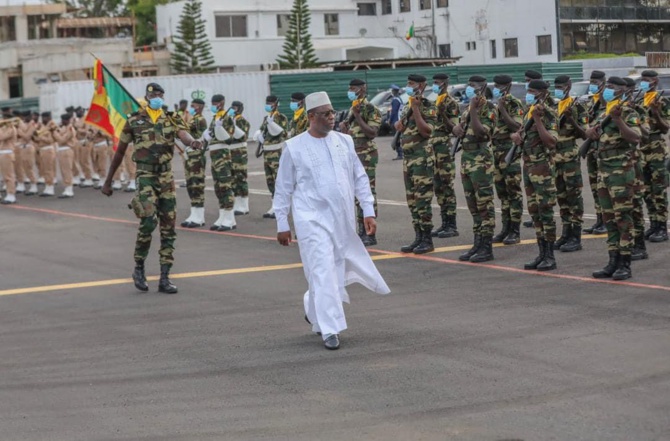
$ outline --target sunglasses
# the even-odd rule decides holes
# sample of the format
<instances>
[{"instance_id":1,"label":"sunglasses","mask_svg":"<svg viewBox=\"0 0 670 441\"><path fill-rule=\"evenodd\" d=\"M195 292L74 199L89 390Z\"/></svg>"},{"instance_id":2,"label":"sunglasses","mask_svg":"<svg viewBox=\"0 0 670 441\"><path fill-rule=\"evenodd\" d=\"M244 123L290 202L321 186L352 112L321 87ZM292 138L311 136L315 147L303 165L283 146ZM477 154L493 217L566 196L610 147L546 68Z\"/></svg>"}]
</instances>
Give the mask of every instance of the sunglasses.
<instances>
[{"instance_id":1,"label":"sunglasses","mask_svg":"<svg viewBox=\"0 0 670 441\"><path fill-rule=\"evenodd\" d=\"M313 112L315 115L327 117L336 115L337 112L334 110L326 110L328 111L318 112Z\"/></svg>"}]
</instances>

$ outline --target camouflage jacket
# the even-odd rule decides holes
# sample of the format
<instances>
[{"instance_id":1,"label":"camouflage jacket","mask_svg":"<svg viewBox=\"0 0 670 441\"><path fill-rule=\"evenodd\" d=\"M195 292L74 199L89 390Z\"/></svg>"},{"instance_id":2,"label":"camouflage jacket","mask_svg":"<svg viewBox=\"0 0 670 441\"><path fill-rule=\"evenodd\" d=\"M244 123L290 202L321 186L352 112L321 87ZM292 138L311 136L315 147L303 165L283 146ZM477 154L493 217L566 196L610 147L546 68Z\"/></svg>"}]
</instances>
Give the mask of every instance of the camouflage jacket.
<instances>
[{"instance_id":1,"label":"camouflage jacket","mask_svg":"<svg viewBox=\"0 0 670 441\"><path fill-rule=\"evenodd\" d=\"M462 141L463 144L487 142L489 141L494 130L498 116L497 110L491 102L487 101L479 110L478 114L482 125L487 133L485 139L480 139L476 137L472 124L467 124L466 122L469 118L469 107L461 116L461 124L465 130L466 123L468 127Z\"/></svg>"},{"instance_id":2,"label":"camouflage jacket","mask_svg":"<svg viewBox=\"0 0 670 441\"><path fill-rule=\"evenodd\" d=\"M460 113L458 103L447 93L443 93L445 94L439 95L435 104L436 110L436 123L433 135L434 138L442 138L447 137L451 134L451 130L448 129L446 122L449 121L454 125L458 124L458 119Z\"/></svg>"},{"instance_id":3,"label":"camouflage jacket","mask_svg":"<svg viewBox=\"0 0 670 441\"><path fill-rule=\"evenodd\" d=\"M657 126L657 119L651 110L647 105L642 105L646 111L648 120L650 134L656 135L661 133ZM670 99L663 97L659 97L660 105L659 114L662 119L667 123L670 118ZM655 94L659 92L648 92L645 96L645 101L655 99L655 95L648 95L651 93Z\"/></svg>"},{"instance_id":4,"label":"camouflage jacket","mask_svg":"<svg viewBox=\"0 0 670 441\"><path fill-rule=\"evenodd\" d=\"M221 144L225 144L229 145L234 143L232 136L234 132L234 122L231 116L223 111L219 111L212 119L210 123L209 130L210 134L212 137L211 141L209 141L209 145ZM214 129L218 120L222 120L222 126L225 131L230 135L230 138L225 141L221 141L216 138Z\"/></svg>"},{"instance_id":5,"label":"camouflage jacket","mask_svg":"<svg viewBox=\"0 0 670 441\"><path fill-rule=\"evenodd\" d=\"M188 128L182 119L174 112L162 112L155 124L145 110L140 110L129 115L119 140L127 144L134 143L133 160L138 163L153 165L168 163L172 160L174 147L178 131L183 130L188 131Z\"/></svg>"},{"instance_id":6,"label":"camouflage jacket","mask_svg":"<svg viewBox=\"0 0 670 441\"><path fill-rule=\"evenodd\" d=\"M411 105L409 103L403 110L400 119L403 123L408 122L404 125L406 127L401 136L401 146L405 149L420 147L425 146L429 142L430 138L425 138L419 134L419 130L415 120L413 117L407 118L408 113L411 109ZM436 124L437 112L434 104L425 98L421 98L421 113L425 122L434 130Z\"/></svg>"},{"instance_id":7,"label":"camouflage jacket","mask_svg":"<svg viewBox=\"0 0 670 441\"><path fill-rule=\"evenodd\" d=\"M505 96L500 98L505 109L511 118L516 122L523 125L523 119L525 112L523 103L517 98L510 94L506 94ZM496 120L492 136L492 139L497 140L504 140L509 139L512 132L498 112L498 117Z\"/></svg>"},{"instance_id":8,"label":"camouflage jacket","mask_svg":"<svg viewBox=\"0 0 670 441\"><path fill-rule=\"evenodd\" d=\"M288 118L284 115L277 111L272 113L273 121L283 129L284 129L279 135L273 136L269 133L268 128L267 115L264 119L261 125L260 130L263 136L266 145L273 145L278 144L286 140L288 136L287 132L289 124Z\"/></svg>"},{"instance_id":9,"label":"camouflage jacket","mask_svg":"<svg viewBox=\"0 0 670 441\"><path fill-rule=\"evenodd\" d=\"M606 150L624 148L629 149L632 151L636 149L637 144L626 141L622 136L619 129L614 121L610 121L606 126L601 126L602 134L599 140L598 147L599 152ZM640 126L641 122L639 113L633 108L624 103L622 110L621 118L632 130L641 135ZM606 110L600 114L598 118L594 123L600 125L607 115Z\"/></svg>"},{"instance_id":10,"label":"camouflage jacket","mask_svg":"<svg viewBox=\"0 0 670 441\"><path fill-rule=\"evenodd\" d=\"M522 153L524 162L535 162L553 158L553 153L543 144L538 129L534 123L525 135L525 142L522 147ZM544 106L545 110L542 119L543 125L552 137L558 140L558 117L557 113L550 104ZM535 109L532 105L524 116L523 123L524 126L532 117L531 112Z\"/></svg>"},{"instance_id":11,"label":"camouflage jacket","mask_svg":"<svg viewBox=\"0 0 670 441\"><path fill-rule=\"evenodd\" d=\"M587 108L588 118L589 123L596 120L601 114L605 112L606 102L605 104L604 100L598 96L600 95L594 95L590 100L586 107ZM598 99L595 97L599 97Z\"/></svg>"},{"instance_id":12,"label":"camouflage jacket","mask_svg":"<svg viewBox=\"0 0 670 441\"><path fill-rule=\"evenodd\" d=\"M290 122L289 127L289 132L288 137L290 138L298 135L308 130L309 126L309 122L308 118L307 113L304 109L305 108L301 108L295 112Z\"/></svg>"},{"instance_id":13,"label":"camouflage jacket","mask_svg":"<svg viewBox=\"0 0 670 441\"><path fill-rule=\"evenodd\" d=\"M361 127L356 120L351 109L350 109L347 115L347 121L350 121L349 134L353 139L356 150L358 151L376 147L374 139L365 135ZM381 115L377 108L365 99L354 101L354 105L360 105L360 115L364 122L373 129L379 130L381 123Z\"/></svg>"},{"instance_id":14,"label":"camouflage jacket","mask_svg":"<svg viewBox=\"0 0 670 441\"><path fill-rule=\"evenodd\" d=\"M250 127L250 123L241 115L236 115L234 118L234 125L243 131L244 131L244 135L242 138L238 138L233 141L233 143L246 142L249 136ZM234 128L233 131L234 134Z\"/></svg>"},{"instance_id":15,"label":"camouflage jacket","mask_svg":"<svg viewBox=\"0 0 670 441\"><path fill-rule=\"evenodd\" d=\"M189 129L191 134L195 139L199 139L207 129L207 122L204 116L200 114L194 115L189 124Z\"/></svg>"}]
</instances>

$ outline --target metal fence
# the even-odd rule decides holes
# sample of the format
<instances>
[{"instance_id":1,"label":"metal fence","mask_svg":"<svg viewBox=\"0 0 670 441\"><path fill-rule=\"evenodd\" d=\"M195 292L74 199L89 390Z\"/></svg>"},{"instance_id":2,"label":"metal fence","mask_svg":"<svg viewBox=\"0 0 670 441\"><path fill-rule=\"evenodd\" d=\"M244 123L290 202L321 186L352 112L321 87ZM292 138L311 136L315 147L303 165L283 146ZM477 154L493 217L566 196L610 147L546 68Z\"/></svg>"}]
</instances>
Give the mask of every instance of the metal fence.
<instances>
[{"instance_id":1,"label":"metal fence","mask_svg":"<svg viewBox=\"0 0 670 441\"><path fill-rule=\"evenodd\" d=\"M650 68L670 68L670 52L646 52L645 55L647 62L647 66Z\"/></svg>"}]
</instances>

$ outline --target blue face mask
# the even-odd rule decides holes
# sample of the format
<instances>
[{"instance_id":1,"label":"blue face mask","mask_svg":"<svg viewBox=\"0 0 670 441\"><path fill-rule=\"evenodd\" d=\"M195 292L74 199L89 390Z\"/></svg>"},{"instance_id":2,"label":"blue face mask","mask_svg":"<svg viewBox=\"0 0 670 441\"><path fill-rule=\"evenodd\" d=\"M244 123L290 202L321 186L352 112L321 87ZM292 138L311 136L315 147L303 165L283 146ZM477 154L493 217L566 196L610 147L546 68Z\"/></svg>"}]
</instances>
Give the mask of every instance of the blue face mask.
<instances>
[{"instance_id":1,"label":"blue face mask","mask_svg":"<svg viewBox=\"0 0 670 441\"><path fill-rule=\"evenodd\" d=\"M405 93L409 96L411 97L414 96L415 92L413 88L408 86L406 87L405 88Z\"/></svg>"},{"instance_id":2,"label":"blue face mask","mask_svg":"<svg viewBox=\"0 0 670 441\"><path fill-rule=\"evenodd\" d=\"M606 102L610 102L611 101L615 98L615 93L614 89L608 88L606 88L603 93L603 98Z\"/></svg>"},{"instance_id":3,"label":"blue face mask","mask_svg":"<svg viewBox=\"0 0 670 441\"><path fill-rule=\"evenodd\" d=\"M353 91L348 91L347 96L350 101L353 101L357 99L357 93Z\"/></svg>"},{"instance_id":4,"label":"blue face mask","mask_svg":"<svg viewBox=\"0 0 670 441\"><path fill-rule=\"evenodd\" d=\"M555 89L554 94L556 98L561 100L565 98L565 91L560 89Z\"/></svg>"},{"instance_id":5,"label":"blue face mask","mask_svg":"<svg viewBox=\"0 0 670 441\"><path fill-rule=\"evenodd\" d=\"M534 95L531 93L527 93L525 97L525 100L527 105L531 105L535 103L536 99L535 95Z\"/></svg>"},{"instance_id":6,"label":"blue face mask","mask_svg":"<svg viewBox=\"0 0 670 441\"><path fill-rule=\"evenodd\" d=\"M644 92L646 92L650 90L650 82L646 81L641 81L639 85L640 89Z\"/></svg>"},{"instance_id":7,"label":"blue face mask","mask_svg":"<svg viewBox=\"0 0 670 441\"><path fill-rule=\"evenodd\" d=\"M190 115L194 116L196 114L196 110L195 109L191 107L191 108L188 109Z\"/></svg>"},{"instance_id":8,"label":"blue face mask","mask_svg":"<svg viewBox=\"0 0 670 441\"><path fill-rule=\"evenodd\" d=\"M441 86L437 84L433 84L432 86L432 90L434 93L439 95L441 91Z\"/></svg>"},{"instance_id":9,"label":"blue face mask","mask_svg":"<svg viewBox=\"0 0 670 441\"><path fill-rule=\"evenodd\" d=\"M492 94L495 99L499 99L502 95L502 93L500 89L495 87L492 90Z\"/></svg>"},{"instance_id":10,"label":"blue face mask","mask_svg":"<svg viewBox=\"0 0 670 441\"><path fill-rule=\"evenodd\" d=\"M236 113L235 109L232 108L228 110L228 115L232 117L234 117Z\"/></svg>"},{"instance_id":11,"label":"blue face mask","mask_svg":"<svg viewBox=\"0 0 670 441\"><path fill-rule=\"evenodd\" d=\"M212 113L216 114L219 111L218 106L214 105L212 105L211 108Z\"/></svg>"},{"instance_id":12,"label":"blue face mask","mask_svg":"<svg viewBox=\"0 0 670 441\"><path fill-rule=\"evenodd\" d=\"M297 102L291 102L289 106L290 106L290 109L294 112L298 110L299 108L299 103Z\"/></svg>"},{"instance_id":13,"label":"blue face mask","mask_svg":"<svg viewBox=\"0 0 670 441\"><path fill-rule=\"evenodd\" d=\"M588 89L589 93L594 94L595 94L598 92L599 86L595 84L590 84Z\"/></svg>"},{"instance_id":14,"label":"blue face mask","mask_svg":"<svg viewBox=\"0 0 670 441\"><path fill-rule=\"evenodd\" d=\"M475 88L471 86L467 86L465 90L465 94L468 99L471 99L475 97L476 96L476 92Z\"/></svg>"},{"instance_id":15,"label":"blue face mask","mask_svg":"<svg viewBox=\"0 0 670 441\"><path fill-rule=\"evenodd\" d=\"M273 106L270 104L266 104L265 107L265 111L269 113L273 111Z\"/></svg>"},{"instance_id":16,"label":"blue face mask","mask_svg":"<svg viewBox=\"0 0 670 441\"><path fill-rule=\"evenodd\" d=\"M159 97L154 97L156 98L151 98L149 101L149 107L154 110L158 110L162 108L164 101L163 99Z\"/></svg>"}]
</instances>

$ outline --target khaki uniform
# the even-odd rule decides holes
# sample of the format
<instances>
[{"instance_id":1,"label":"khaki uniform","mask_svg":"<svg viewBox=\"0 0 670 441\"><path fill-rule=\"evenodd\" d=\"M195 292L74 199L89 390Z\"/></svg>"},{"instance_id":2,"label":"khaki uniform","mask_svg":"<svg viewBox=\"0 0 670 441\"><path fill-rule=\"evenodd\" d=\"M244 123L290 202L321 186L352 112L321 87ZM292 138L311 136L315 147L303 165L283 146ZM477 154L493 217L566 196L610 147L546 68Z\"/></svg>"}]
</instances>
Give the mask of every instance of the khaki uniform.
<instances>
[{"instance_id":1,"label":"khaki uniform","mask_svg":"<svg viewBox=\"0 0 670 441\"><path fill-rule=\"evenodd\" d=\"M14 195L16 191L16 176L14 167L15 159L14 149L17 138L17 130L13 125L9 124L0 126L0 172L2 175L8 195Z\"/></svg>"},{"instance_id":2,"label":"khaki uniform","mask_svg":"<svg viewBox=\"0 0 670 441\"><path fill-rule=\"evenodd\" d=\"M19 165L17 168L21 170L21 176L23 176L23 181L19 178L19 182L29 181L33 185L37 183L37 181L34 170L35 164L35 146L32 138L37 128L37 124L33 122L26 123L22 121L19 125L17 131L17 146L15 152L20 150ZM17 172L17 178L19 175Z\"/></svg>"},{"instance_id":3,"label":"khaki uniform","mask_svg":"<svg viewBox=\"0 0 670 441\"><path fill-rule=\"evenodd\" d=\"M85 124L83 119L78 119L74 124L76 131L76 136L78 148L78 160L79 168L85 180L91 181L92 177L92 170L91 163L92 149L93 147L90 139L91 129Z\"/></svg>"},{"instance_id":4,"label":"khaki uniform","mask_svg":"<svg viewBox=\"0 0 670 441\"><path fill-rule=\"evenodd\" d=\"M109 145L110 145L109 139L102 131L96 131L92 138L92 153L93 173L98 174L101 183L106 179L107 171L107 162Z\"/></svg>"},{"instance_id":5,"label":"khaki uniform","mask_svg":"<svg viewBox=\"0 0 670 441\"><path fill-rule=\"evenodd\" d=\"M76 139L76 130L70 123L60 127L54 131L53 136L57 144L57 153L59 166L64 187L71 187L73 184L73 179L74 173L77 169L74 164L76 155L75 151Z\"/></svg>"},{"instance_id":6,"label":"khaki uniform","mask_svg":"<svg viewBox=\"0 0 670 441\"><path fill-rule=\"evenodd\" d=\"M37 149L39 150L40 166L40 172L45 181L45 185L50 186L54 186L56 171L56 148L53 133L58 127L56 123L52 120L46 125L40 125L35 133Z\"/></svg>"}]
</instances>

